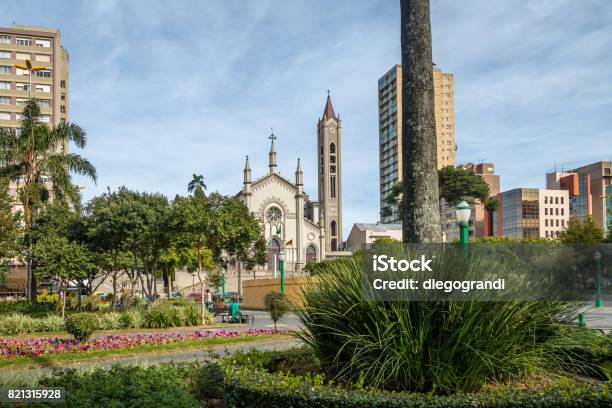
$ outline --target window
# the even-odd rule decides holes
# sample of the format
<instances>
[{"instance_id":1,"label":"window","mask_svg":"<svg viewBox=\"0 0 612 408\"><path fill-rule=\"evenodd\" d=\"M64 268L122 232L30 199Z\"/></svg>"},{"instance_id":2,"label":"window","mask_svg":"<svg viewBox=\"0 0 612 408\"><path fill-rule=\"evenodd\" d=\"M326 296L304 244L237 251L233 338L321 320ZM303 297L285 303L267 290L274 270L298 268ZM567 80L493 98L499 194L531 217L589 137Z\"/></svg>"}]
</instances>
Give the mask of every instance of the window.
<instances>
[{"instance_id":1,"label":"window","mask_svg":"<svg viewBox=\"0 0 612 408\"><path fill-rule=\"evenodd\" d=\"M63 92L61 95L61 99L62 101L66 99L66 96Z\"/></svg>"},{"instance_id":2,"label":"window","mask_svg":"<svg viewBox=\"0 0 612 408\"><path fill-rule=\"evenodd\" d=\"M5 44L10 44L11 42L11 37L7 35L0 35L0 43Z\"/></svg>"},{"instance_id":3,"label":"window","mask_svg":"<svg viewBox=\"0 0 612 408\"><path fill-rule=\"evenodd\" d=\"M336 152L336 147L334 143L331 143L330 146L330 152L331 154L335 154Z\"/></svg>"},{"instance_id":4,"label":"window","mask_svg":"<svg viewBox=\"0 0 612 408\"><path fill-rule=\"evenodd\" d=\"M555 197L555 204L556 204L560 203L558 201L559 197Z\"/></svg>"},{"instance_id":5,"label":"window","mask_svg":"<svg viewBox=\"0 0 612 408\"><path fill-rule=\"evenodd\" d=\"M545 226L548 227L548 219L545 219Z\"/></svg>"},{"instance_id":6,"label":"window","mask_svg":"<svg viewBox=\"0 0 612 408\"><path fill-rule=\"evenodd\" d=\"M39 107L44 108L50 108L51 106L51 100L47 99L37 99L36 101Z\"/></svg>"},{"instance_id":7,"label":"window","mask_svg":"<svg viewBox=\"0 0 612 408\"><path fill-rule=\"evenodd\" d=\"M39 47L50 48L51 46L51 42L52 41L48 40L37 39L35 42L37 47Z\"/></svg>"},{"instance_id":8,"label":"window","mask_svg":"<svg viewBox=\"0 0 612 408\"><path fill-rule=\"evenodd\" d=\"M562 227L565 227L565 220L563 219L562 218L561 223Z\"/></svg>"},{"instance_id":9,"label":"window","mask_svg":"<svg viewBox=\"0 0 612 408\"><path fill-rule=\"evenodd\" d=\"M48 55L36 54L36 61L39 62L50 62L50 56Z\"/></svg>"},{"instance_id":10,"label":"window","mask_svg":"<svg viewBox=\"0 0 612 408\"><path fill-rule=\"evenodd\" d=\"M35 91L37 92L46 93L50 93L51 91L51 87L50 85L46 85L36 84L35 87Z\"/></svg>"},{"instance_id":11,"label":"window","mask_svg":"<svg viewBox=\"0 0 612 408\"><path fill-rule=\"evenodd\" d=\"M0 51L0 58L9 59L11 59L11 52L9 51Z\"/></svg>"},{"instance_id":12,"label":"window","mask_svg":"<svg viewBox=\"0 0 612 408\"><path fill-rule=\"evenodd\" d=\"M0 89L7 90L11 89L11 82L1 81L0 82Z\"/></svg>"},{"instance_id":13,"label":"window","mask_svg":"<svg viewBox=\"0 0 612 408\"><path fill-rule=\"evenodd\" d=\"M23 106L25 106L27 103L28 99L26 98L16 98L16 105Z\"/></svg>"},{"instance_id":14,"label":"window","mask_svg":"<svg viewBox=\"0 0 612 408\"><path fill-rule=\"evenodd\" d=\"M10 66L0 65L0 74L11 74L12 72L12 67Z\"/></svg>"},{"instance_id":15,"label":"window","mask_svg":"<svg viewBox=\"0 0 612 408\"><path fill-rule=\"evenodd\" d=\"M548 208L545 208L544 210L544 214L547 215L548 215Z\"/></svg>"},{"instance_id":16,"label":"window","mask_svg":"<svg viewBox=\"0 0 612 408\"><path fill-rule=\"evenodd\" d=\"M335 175L331 175L330 178L330 194L331 198L336 198L336 177Z\"/></svg>"},{"instance_id":17,"label":"window","mask_svg":"<svg viewBox=\"0 0 612 408\"><path fill-rule=\"evenodd\" d=\"M28 91L29 89L29 84L27 83L16 83L16 89L20 91Z\"/></svg>"},{"instance_id":18,"label":"window","mask_svg":"<svg viewBox=\"0 0 612 408\"><path fill-rule=\"evenodd\" d=\"M21 60L27 60L31 59L31 55L28 53L16 53L16 59Z\"/></svg>"},{"instance_id":19,"label":"window","mask_svg":"<svg viewBox=\"0 0 612 408\"><path fill-rule=\"evenodd\" d=\"M9 112L0 112L0 120L11 120L11 113Z\"/></svg>"},{"instance_id":20,"label":"window","mask_svg":"<svg viewBox=\"0 0 612 408\"><path fill-rule=\"evenodd\" d=\"M7 105L11 104L11 98L7 96L0 96L0 104Z\"/></svg>"},{"instance_id":21,"label":"window","mask_svg":"<svg viewBox=\"0 0 612 408\"><path fill-rule=\"evenodd\" d=\"M40 122L45 123L50 123L51 119L50 115L40 115L39 118Z\"/></svg>"},{"instance_id":22,"label":"window","mask_svg":"<svg viewBox=\"0 0 612 408\"><path fill-rule=\"evenodd\" d=\"M561 208L561 214L563 217L564 213L564 208Z\"/></svg>"},{"instance_id":23,"label":"window","mask_svg":"<svg viewBox=\"0 0 612 408\"><path fill-rule=\"evenodd\" d=\"M332 238L333 237L337 236L337 224L335 220L332 220L330 224L331 234Z\"/></svg>"},{"instance_id":24,"label":"window","mask_svg":"<svg viewBox=\"0 0 612 408\"><path fill-rule=\"evenodd\" d=\"M36 76L41 77L50 78L51 76L51 71L49 70L39 70L41 71L36 71Z\"/></svg>"},{"instance_id":25,"label":"window","mask_svg":"<svg viewBox=\"0 0 612 408\"><path fill-rule=\"evenodd\" d=\"M274 206L269 208L266 212L266 220L270 222L277 222L281 220L282 218L282 211L277 207Z\"/></svg>"},{"instance_id":26,"label":"window","mask_svg":"<svg viewBox=\"0 0 612 408\"><path fill-rule=\"evenodd\" d=\"M556 221L555 224L556 222L556 227L559 227L559 219L554 220Z\"/></svg>"},{"instance_id":27,"label":"window","mask_svg":"<svg viewBox=\"0 0 612 408\"><path fill-rule=\"evenodd\" d=\"M561 197L560 202L562 204L564 204L564 197Z\"/></svg>"},{"instance_id":28,"label":"window","mask_svg":"<svg viewBox=\"0 0 612 408\"><path fill-rule=\"evenodd\" d=\"M23 38L16 38L16 43L17 45L26 46L31 46L32 44L32 43L31 39Z\"/></svg>"},{"instance_id":29,"label":"window","mask_svg":"<svg viewBox=\"0 0 612 408\"><path fill-rule=\"evenodd\" d=\"M331 165L330 168L330 173L336 173L336 167L335 165Z\"/></svg>"},{"instance_id":30,"label":"window","mask_svg":"<svg viewBox=\"0 0 612 408\"><path fill-rule=\"evenodd\" d=\"M66 113L66 108L63 104L60 108L60 112L62 113Z\"/></svg>"},{"instance_id":31,"label":"window","mask_svg":"<svg viewBox=\"0 0 612 408\"><path fill-rule=\"evenodd\" d=\"M555 208L555 215L557 215L558 217L559 213L559 208Z\"/></svg>"},{"instance_id":32,"label":"window","mask_svg":"<svg viewBox=\"0 0 612 408\"><path fill-rule=\"evenodd\" d=\"M61 88L65 88L66 86L66 82L65 80L61 80L60 83Z\"/></svg>"},{"instance_id":33,"label":"window","mask_svg":"<svg viewBox=\"0 0 612 408\"><path fill-rule=\"evenodd\" d=\"M20 68L16 68L15 74L21 76L29 76L29 72Z\"/></svg>"}]
</instances>

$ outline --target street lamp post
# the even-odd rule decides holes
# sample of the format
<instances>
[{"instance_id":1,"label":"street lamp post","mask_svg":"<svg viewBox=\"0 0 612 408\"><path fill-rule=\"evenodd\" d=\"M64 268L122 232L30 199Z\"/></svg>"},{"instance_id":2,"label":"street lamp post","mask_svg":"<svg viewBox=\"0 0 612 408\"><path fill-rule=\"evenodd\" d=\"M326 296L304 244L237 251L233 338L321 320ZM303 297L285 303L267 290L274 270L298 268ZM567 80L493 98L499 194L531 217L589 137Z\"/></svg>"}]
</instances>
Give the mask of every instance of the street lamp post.
<instances>
[{"instance_id":1,"label":"street lamp post","mask_svg":"<svg viewBox=\"0 0 612 408\"><path fill-rule=\"evenodd\" d=\"M226 297L226 271L224 267L222 270L222 295L224 301Z\"/></svg>"},{"instance_id":2,"label":"street lamp post","mask_svg":"<svg viewBox=\"0 0 612 408\"><path fill-rule=\"evenodd\" d=\"M29 79L29 99L32 99L32 75L34 72L46 69L46 67L41 65L33 66L32 65L30 60L26 60L25 64L15 64L15 67L24 70L28 71Z\"/></svg>"},{"instance_id":3,"label":"street lamp post","mask_svg":"<svg viewBox=\"0 0 612 408\"><path fill-rule=\"evenodd\" d=\"M601 280L601 258L602 256L600 252L594 252L594 256L596 267L596 284L597 296L596 300L595 307L600 308L604 306L602 295Z\"/></svg>"},{"instance_id":4,"label":"street lamp post","mask_svg":"<svg viewBox=\"0 0 612 408\"><path fill-rule=\"evenodd\" d=\"M284 265L284 261L285 255L284 251L281 250L279 257L280 263L279 261L280 277L280 291L283 295L285 292L285 282Z\"/></svg>"},{"instance_id":5,"label":"street lamp post","mask_svg":"<svg viewBox=\"0 0 612 408\"><path fill-rule=\"evenodd\" d=\"M456 212L456 217L459 225L460 231L460 242L463 246L467 246L469 241L469 221L471 214L471 208L469 204L465 201L461 201L457 207Z\"/></svg>"}]
</instances>

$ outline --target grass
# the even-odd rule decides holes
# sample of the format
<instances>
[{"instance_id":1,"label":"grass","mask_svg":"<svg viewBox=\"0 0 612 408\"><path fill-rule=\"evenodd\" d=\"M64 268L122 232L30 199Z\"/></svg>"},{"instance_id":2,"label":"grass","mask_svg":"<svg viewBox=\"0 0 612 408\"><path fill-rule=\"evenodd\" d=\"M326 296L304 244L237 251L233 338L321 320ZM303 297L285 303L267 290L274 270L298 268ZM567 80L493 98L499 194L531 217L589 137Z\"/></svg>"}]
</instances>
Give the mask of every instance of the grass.
<instances>
[{"instance_id":1,"label":"grass","mask_svg":"<svg viewBox=\"0 0 612 408\"><path fill-rule=\"evenodd\" d=\"M185 350L222 345L247 343L273 339L291 338L290 334L274 334L270 335L264 335L237 337L228 337L211 339L193 340L184 341L166 344L152 345L120 349L104 350L95 350L73 353L57 354L34 357L29 356L7 359L0 359L0 368L9 367L40 367L51 366L55 363L67 361L86 361L101 358L126 357L143 354L166 352L177 350Z\"/></svg>"}]
</instances>

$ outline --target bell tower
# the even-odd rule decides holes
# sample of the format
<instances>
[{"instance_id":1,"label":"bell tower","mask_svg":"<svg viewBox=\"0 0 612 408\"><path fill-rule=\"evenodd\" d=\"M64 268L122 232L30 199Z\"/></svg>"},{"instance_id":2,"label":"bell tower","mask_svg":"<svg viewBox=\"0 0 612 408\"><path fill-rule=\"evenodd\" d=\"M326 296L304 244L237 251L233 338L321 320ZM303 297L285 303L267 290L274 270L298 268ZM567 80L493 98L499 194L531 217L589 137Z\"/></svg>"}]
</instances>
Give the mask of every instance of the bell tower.
<instances>
[{"instance_id":1,"label":"bell tower","mask_svg":"<svg viewBox=\"0 0 612 408\"><path fill-rule=\"evenodd\" d=\"M325 237L325 248L327 252L341 250L343 245L342 228L342 223L341 154L341 135L342 129L340 117L335 114L328 90L327 99L322 118L318 121L317 130L318 196L320 212L325 215L321 218L326 232Z\"/></svg>"}]
</instances>

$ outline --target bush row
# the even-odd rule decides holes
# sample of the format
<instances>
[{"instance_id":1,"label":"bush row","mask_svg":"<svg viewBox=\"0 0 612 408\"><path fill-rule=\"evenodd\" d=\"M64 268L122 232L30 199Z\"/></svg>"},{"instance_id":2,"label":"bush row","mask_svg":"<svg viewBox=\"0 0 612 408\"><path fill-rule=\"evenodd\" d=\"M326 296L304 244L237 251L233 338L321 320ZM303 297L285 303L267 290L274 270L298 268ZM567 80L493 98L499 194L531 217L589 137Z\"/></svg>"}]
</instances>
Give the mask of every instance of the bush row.
<instances>
[{"instance_id":1,"label":"bush row","mask_svg":"<svg viewBox=\"0 0 612 408\"><path fill-rule=\"evenodd\" d=\"M108 330L124 328L163 328L189 326L209 325L214 323L214 318L211 313L206 313L203 322L199 310L195 305L189 304L185 306L174 306L162 304L153 306L147 309L135 309L123 312L111 312L95 315L93 330ZM48 332L61 331L65 329L65 320L56 315L50 314L42 318L34 318L19 312L7 315L0 316L0 334L11 335L24 334L38 332Z\"/></svg>"},{"instance_id":2,"label":"bush row","mask_svg":"<svg viewBox=\"0 0 612 408\"><path fill-rule=\"evenodd\" d=\"M540 392L516 391L498 391L476 394L456 394L448 396L439 396L428 394L375 391L347 389L327 384L322 375L294 376L282 373L271 373L264 370L246 367L226 366L224 372L224 397L225 407L250 407L265 406L270 408L279 407L328 407L361 408L371 407L386 408L432 408L436 407L453 408L495 407L533 408L607 407L612 406L612 397L608 384L593 385L563 389L558 388Z\"/></svg>"}]
</instances>

